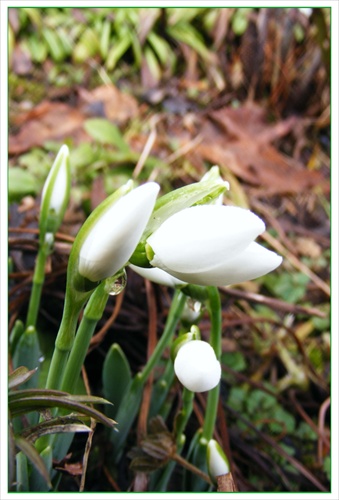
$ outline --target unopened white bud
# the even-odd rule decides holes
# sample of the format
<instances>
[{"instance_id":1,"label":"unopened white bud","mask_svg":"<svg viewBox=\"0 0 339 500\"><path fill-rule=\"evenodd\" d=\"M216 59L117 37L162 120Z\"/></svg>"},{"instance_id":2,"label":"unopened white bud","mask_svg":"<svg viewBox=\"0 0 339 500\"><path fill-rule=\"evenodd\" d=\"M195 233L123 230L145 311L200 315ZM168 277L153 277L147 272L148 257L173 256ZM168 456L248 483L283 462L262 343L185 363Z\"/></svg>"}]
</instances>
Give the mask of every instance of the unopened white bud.
<instances>
[{"instance_id":1,"label":"unopened white bud","mask_svg":"<svg viewBox=\"0 0 339 500\"><path fill-rule=\"evenodd\" d=\"M227 458L221 447L217 441L213 439L211 439L208 444L207 449L207 464L210 477L214 480L219 476L229 473L230 471L229 463Z\"/></svg>"},{"instance_id":2,"label":"unopened white bud","mask_svg":"<svg viewBox=\"0 0 339 500\"><path fill-rule=\"evenodd\" d=\"M180 382L188 389L194 392L202 392L210 390L217 386L221 377L221 367L213 349L209 343L199 340L193 340L184 344L179 350L175 359L174 368L176 374Z\"/></svg>"}]
</instances>

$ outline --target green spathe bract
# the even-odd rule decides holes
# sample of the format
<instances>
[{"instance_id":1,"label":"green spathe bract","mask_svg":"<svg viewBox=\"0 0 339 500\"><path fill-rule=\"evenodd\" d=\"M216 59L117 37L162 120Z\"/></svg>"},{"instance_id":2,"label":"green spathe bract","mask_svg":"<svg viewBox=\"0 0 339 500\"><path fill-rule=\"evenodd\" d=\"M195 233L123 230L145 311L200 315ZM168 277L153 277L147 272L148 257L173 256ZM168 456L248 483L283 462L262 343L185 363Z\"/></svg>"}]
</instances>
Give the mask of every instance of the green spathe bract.
<instances>
[{"instance_id":1,"label":"green spathe bract","mask_svg":"<svg viewBox=\"0 0 339 500\"><path fill-rule=\"evenodd\" d=\"M169 218L175 214L189 207L202 204L212 204L217 201L224 192L229 188L229 184L220 177L218 167L212 167L200 182L194 183L175 190L160 197L156 202L153 212L143 233L140 241L130 260L132 264L142 267L150 267L149 258L146 252L146 242L148 237L153 233Z\"/></svg>"}]
</instances>

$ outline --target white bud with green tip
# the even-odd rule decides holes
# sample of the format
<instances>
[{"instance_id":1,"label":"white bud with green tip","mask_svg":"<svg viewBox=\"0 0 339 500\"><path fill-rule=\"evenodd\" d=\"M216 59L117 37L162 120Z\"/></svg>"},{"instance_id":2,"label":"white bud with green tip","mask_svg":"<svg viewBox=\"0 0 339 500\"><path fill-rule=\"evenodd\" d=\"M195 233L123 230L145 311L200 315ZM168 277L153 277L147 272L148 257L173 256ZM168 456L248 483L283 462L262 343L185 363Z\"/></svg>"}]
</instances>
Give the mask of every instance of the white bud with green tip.
<instances>
[{"instance_id":1,"label":"white bud with green tip","mask_svg":"<svg viewBox=\"0 0 339 500\"><path fill-rule=\"evenodd\" d=\"M60 149L50 170L43 188L41 201L40 222L39 222L41 238L47 233L55 233L58 229L62 221L69 201L71 184L71 176L69 156L69 148L64 144Z\"/></svg>"},{"instance_id":2,"label":"white bud with green tip","mask_svg":"<svg viewBox=\"0 0 339 500\"><path fill-rule=\"evenodd\" d=\"M219 444L216 440L212 439L208 442L207 449L207 461L208 471L211 478L215 483L217 477L222 475L229 474L230 470L229 462L224 452Z\"/></svg>"},{"instance_id":3,"label":"white bud with green tip","mask_svg":"<svg viewBox=\"0 0 339 500\"><path fill-rule=\"evenodd\" d=\"M73 246L74 250L72 261L77 257L76 265L78 274L83 278L92 282L97 282L113 275L127 264L137 244L151 215L159 189L159 185L153 181L132 189L133 183L129 182L118 190L95 209L82 227Z\"/></svg>"},{"instance_id":4,"label":"white bud with green tip","mask_svg":"<svg viewBox=\"0 0 339 500\"><path fill-rule=\"evenodd\" d=\"M174 361L181 347L187 343L188 342L195 340L200 340L201 338L200 330L199 329L196 325L192 325L190 331L179 335L173 342L172 344L170 353L172 361Z\"/></svg>"},{"instance_id":5,"label":"white bud with green tip","mask_svg":"<svg viewBox=\"0 0 339 500\"><path fill-rule=\"evenodd\" d=\"M221 368L220 363L217 359L214 350L209 343L201 340L191 340L180 347L177 353L174 363L174 368L176 375L181 383L189 390L195 392L203 392L211 390L218 385L221 377Z\"/></svg>"}]
</instances>

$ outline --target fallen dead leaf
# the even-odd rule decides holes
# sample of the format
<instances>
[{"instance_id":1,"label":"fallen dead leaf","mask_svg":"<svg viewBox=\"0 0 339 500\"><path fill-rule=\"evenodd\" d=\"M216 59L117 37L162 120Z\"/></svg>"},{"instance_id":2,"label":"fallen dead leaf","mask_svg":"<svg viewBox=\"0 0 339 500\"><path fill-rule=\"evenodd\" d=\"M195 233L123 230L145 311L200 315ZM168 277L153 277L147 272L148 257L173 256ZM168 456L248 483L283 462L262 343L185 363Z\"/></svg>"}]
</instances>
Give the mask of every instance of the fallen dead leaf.
<instances>
[{"instance_id":1,"label":"fallen dead leaf","mask_svg":"<svg viewBox=\"0 0 339 500\"><path fill-rule=\"evenodd\" d=\"M91 140L83 128L83 122L90 116L102 116L113 122L121 125L138 114L138 107L137 102L132 96L122 92L112 85L103 85L91 91L79 88L79 105L74 107L62 102L44 101L29 111L11 117L12 123L20 128L17 134L9 136L9 154L20 154L34 147L42 146L47 140L64 140L71 137L75 143Z\"/></svg>"},{"instance_id":2,"label":"fallen dead leaf","mask_svg":"<svg viewBox=\"0 0 339 500\"><path fill-rule=\"evenodd\" d=\"M57 102L48 102L44 101L35 108L17 120L23 124L20 130L16 135L9 135L9 154L20 154L34 147L42 146L46 140L62 140L73 135L81 127L84 120L84 115L79 111L66 104Z\"/></svg>"},{"instance_id":3,"label":"fallen dead leaf","mask_svg":"<svg viewBox=\"0 0 339 500\"><path fill-rule=\"evenodd\" d=\"M292 117L273 125L265 122L265 111L254 104L247 104L238 108L224 107L209 114L210 119L205 121L200 132L203 138L202 142L196 147L196 153L200 153L204 159L218 165L227 167L237 176L248 183L261 189L268 195L287 193L299 193L318 184L326 183L321 173L317 171L310 171L300 162L279 152L271 143L292 131L298 119L297 117Z\"/></svg>"},{"instance_id":4,"label":"fallen dead leaf","mask_svg":"<svg viewBox=\"0 0 339 500\"><path fill-rule=\"evenodd\" d=\"M115 123L122 124L138 115L138 105L136 99L131 95L121 91L112 85L102 85L91 91L81 88L79 90L80 105L83 112L88 116L102 116Z\"/></svg>"}]
</instances>

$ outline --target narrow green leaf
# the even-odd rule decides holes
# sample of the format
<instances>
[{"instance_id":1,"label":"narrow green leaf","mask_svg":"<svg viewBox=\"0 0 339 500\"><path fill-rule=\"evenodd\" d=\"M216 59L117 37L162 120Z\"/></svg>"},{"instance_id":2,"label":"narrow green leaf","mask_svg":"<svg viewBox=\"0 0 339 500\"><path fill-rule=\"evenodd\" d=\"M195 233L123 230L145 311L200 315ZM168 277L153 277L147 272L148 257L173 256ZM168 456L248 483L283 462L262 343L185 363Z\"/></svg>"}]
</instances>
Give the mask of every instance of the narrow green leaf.
<instances>
[{"instance_id":1,"label":"narrow green leaf","mask_svg":"<svg viewBox=\"0 0 339 500\"><path fill-rule=\"evenodd\" d=\"M39 367L40 361L39 361L41 354L37 332L34 326L29 326L24 332L21 336L17 344L13 357L13 367L15 368L23 366L27 367L30 370L35 370ZM26 388L33 387L37 387L38 373L32 375L26 382Z\"/></svg>"},{"instance_id":2,"label":"narrow green leaf","mask_svg":"<svg viewBox=\"0 0 339 500\"><path fill-rule=\"evenodd\" d=\"M117 63L128 49L131 45L132 41L130 36L124 36L124 37L114 43L112 47L109 51L107 56L106 63L107 70L112 71L115 67Z\"/></svg>"},{"instance_id":3,"label":"narrow green leaf","mask_svg":"<svg viewBox=\"0 0 339 500\"><path fill-rule=\"evenodd\" d=\"M25 439L16 435L15 442L18 449L23 452L33 465L38 471L45 480L50 488L52 487L48 471L46 467L44 462L34 446Z\"/></svg>"},{"instance_id":4,"label":"narrow green leaf","mask_svg":"<svg viewBox=\"0 0 339 500\"><path fill-rule=\"evenodd\" d=\"M28 492L29 490L28 466L27 461L27 456L23 452L19 452L16 456L16 482L15 486L17 492Z\"/></svg>"},{"instance_id":5,"label":"narrow green leaf","mask_svg":"<svg viewBox=\"0 0 339 500\"><path fill-rule=\"evenodd\" d=\"M40 470L33 468L30 474L30 491L39 492L46 492L50 487L44 476L40 472ZM52 471L53 459L53 451L51 446L47 446L40 452L40 456L48 472L48 475L50 475Z\"/></svg>"},{"instance_id":6,"label":"narrow green leaf","mask_svg":"<svg viewBox=\"0 0 339 500\"><path fill-rule=\"evenodd\" d=\"M70 411L75 411L88 417L93 418L99 422L110 427L114 426L115 422L99 411L80 402L80 401L84 400L88 403L99 404L111 404L102 398L98 398L91 396L70 396L66 393L62 393L61 391L31 390L23 391L17 391L9 394L9 404L10 410L13 416L34 411L42 411L48 408L54 407L63 408Z\"/></svg>"},{"instance_id":7,"label":"narrow green leaf","mask_svg":"<svg viewBox=\"0 0 339 500\"><path fill-rule=\"evenodd\" d=\"M100 39L100 53L103 60L105 60L107 56L109 47L110 36L111 32L111 23L107 20L103 22Z\"/></svg>"},{"instance_id":8,"label":"narrow green leaf","mask_svg":"<svg viewBox=\"0 0 339 500\"><path fill-rule=\"evenodd\" d=\"M110 348L107 354L104 362L102 375L103 381L103 393L105 398L113 403L113 406L107 407L104 412L111 418L115 418L117 411L125 392L127 391L132 379L129 363L124 353L118 344L114 343Z\"/></svg>"},{"instance_id":9,"label":"narrow green leaf","mask_svg":"<svg viewBox=\"0 0 339 500\"><path fill-rule=\"evenodd\" d=\"M10 352L13 357L14 353L18 342L25 329L24 324L21 320L16 320L16 321L10 333L9 342Z\"/></svg>"},{"instance_id":10,"label":"narrow green leaf","mask_svg":"<svg viewBox=\"0 0 339 500\"><path fill-rule=\"evenodd\" d=\"M48 47L50 54L55 62L60 62L64 59L67 54L65 54L64 48L60 39L56 31L48 28L43 28L42 33Z\"/></svg>"},{"instance_id":11,"label":"narrow green leaf","mask_svg":"<svg viewBox=\"0 0 339 500\"><path fill-rule=\"evenodd\" d=\"M28 380L35 374L37 369L30 370L26 367L22 366L20 366L12 372L9 376L9 380L8 389L12 389L24 383Z\"/></svg>"}]
</instances>

